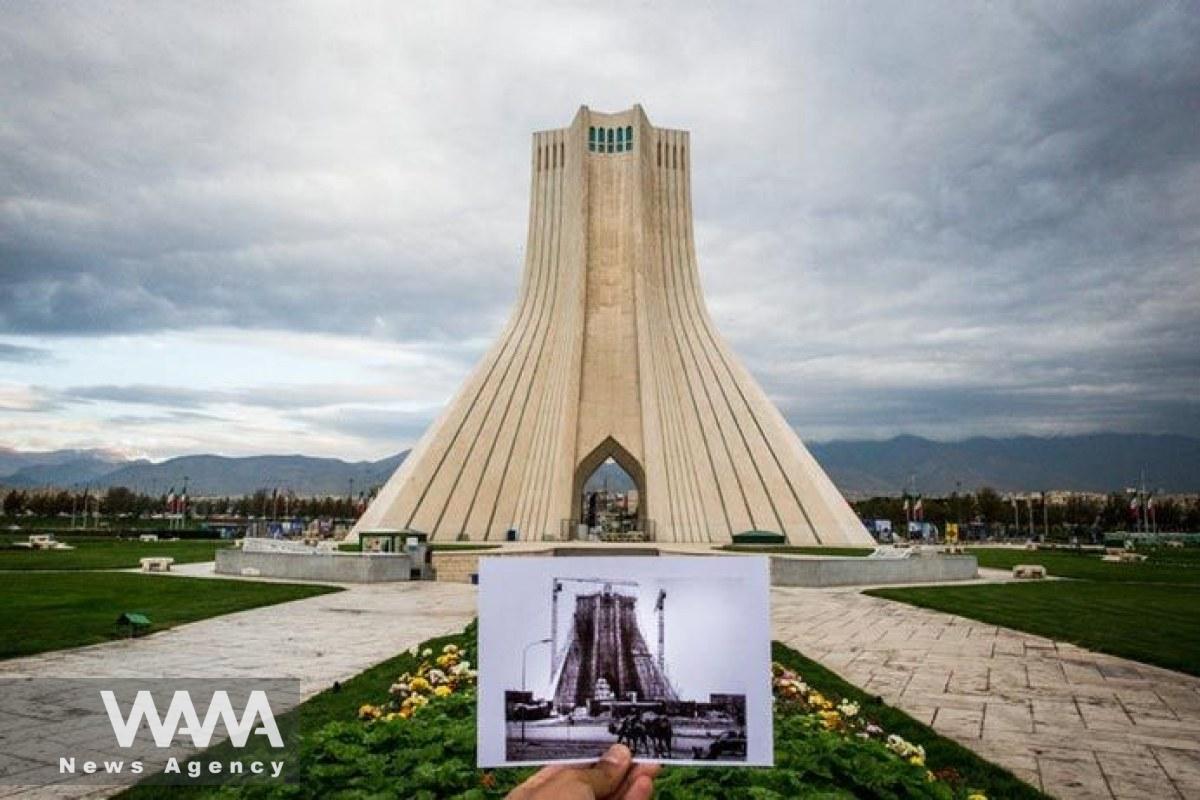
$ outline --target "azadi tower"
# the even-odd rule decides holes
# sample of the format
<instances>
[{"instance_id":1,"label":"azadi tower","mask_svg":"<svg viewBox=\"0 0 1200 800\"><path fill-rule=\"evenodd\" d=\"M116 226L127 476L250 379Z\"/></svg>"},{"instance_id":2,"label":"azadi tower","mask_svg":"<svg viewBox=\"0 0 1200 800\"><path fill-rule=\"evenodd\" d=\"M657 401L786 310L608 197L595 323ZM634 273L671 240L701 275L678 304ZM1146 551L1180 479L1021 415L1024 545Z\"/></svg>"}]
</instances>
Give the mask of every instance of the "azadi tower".
<instances>
[{"instance_id":1,"label":"azadi tower","mask_svg":"<svg viewBox=\"0 0 1200 800\"><path fill-rule=\"evenodd\" d=\"M496 343L369 507L353 531L409 529L429 533L432 540L501 539L514 527L522 539L560 538L582 518L582 487L596 468L611 457L635 480L639 491L640 527L662 542L721 542L749 529L782 532L791 543L806 545L870 545L871 538L833 484L718 333L707 311L698 278L690 192L691 151L688 132L653 127L640 106L616 114L581 108L568 128L534 133L531 157L532 186L524 273L518 304Z\"/></svg>"}]
</instances>

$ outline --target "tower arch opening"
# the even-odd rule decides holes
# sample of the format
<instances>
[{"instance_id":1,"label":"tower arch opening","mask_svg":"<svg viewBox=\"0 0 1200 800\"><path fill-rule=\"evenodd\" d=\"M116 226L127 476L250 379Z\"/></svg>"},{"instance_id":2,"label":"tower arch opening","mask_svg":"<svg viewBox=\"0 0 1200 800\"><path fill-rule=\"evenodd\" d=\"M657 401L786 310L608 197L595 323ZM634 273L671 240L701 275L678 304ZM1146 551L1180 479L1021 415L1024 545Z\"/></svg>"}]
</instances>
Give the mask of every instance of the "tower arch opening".
<instances>
[{"instance_id":1,"label":"tower arch opening","mask_svg":"<svg viewBox=\"0 0 1200 800\"><path fill-rule=\"evenodd\" d=\"M609 437L580 461L575 470L574 485L575 518L571 522L572 526L577 526L573 532L606 538L639 539L649 537L651 524L646 517L645 475L642 466L615 438Z\"/></svg>"}]
</instances>

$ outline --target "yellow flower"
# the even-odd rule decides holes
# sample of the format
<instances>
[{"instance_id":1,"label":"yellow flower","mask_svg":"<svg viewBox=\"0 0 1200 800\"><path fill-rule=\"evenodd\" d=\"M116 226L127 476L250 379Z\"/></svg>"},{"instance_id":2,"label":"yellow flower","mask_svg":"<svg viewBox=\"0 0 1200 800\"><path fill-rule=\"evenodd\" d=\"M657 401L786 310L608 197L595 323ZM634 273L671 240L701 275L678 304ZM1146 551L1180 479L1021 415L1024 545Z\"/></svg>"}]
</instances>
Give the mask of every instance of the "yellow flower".
<instances>
[{"instance_id":1,"label":"yellow flower","mask_svg":"<svg viewBox=\"0 0 1200 800\"><path fill-rule=\"evenodd\" d=\"M989 800L984 793L980 792L974 792L968 795L967 800Z\"/></svg>"},{"instance_id":2,"label":"yellow flower","mask_svg":"<svg viewBox=\"0 0 1200 800\"><path fill-rule=\"evenodd\" d=\"M923 755L919 754L913 754L909 759L909 763L918 766L925 766L925 759Z\"/></svg>"},{"instance_id":3,"label":"yellow flower","mask_svg":"<svg viewBox=\"0 0 1200 800\"><path fill-rule=\"evenodd\" d=\"M432 688L430 683L425 677L416 677L410 682L409 687L411 691L415 693L420 692L427 692Z\"/></svg>"},{"instance_id":4,"label":"yellow flower","mask_svg":"<svg viewBox=\"0 0 1200 800\"><path fill-rule=\"evenodd\" d=\"M377 706L366 704L359 708L358 713L359 718L365 720L373 720L379 718L382 713L381 709Z\"/></svg>"},{"instance_id":5,"label":"yellow flower","mask_svg":"<svg viewBox=\"0 0 1200 800\"><path fill-rule=\"evenodd\" d=\"M822 709L831 709L834 705L818 691L813 691L808 696L808 702L815 707Z\"/></svg>"},{"instance_id":6,"label":"yellow flower","mask_svg":"<svg viewBox=\"0 0 1200 800\"><path fill-rule=\"evenodd\" d=\"M444 697L449 696L452 692L451 687L444 685L436 687L433 692L435 696L440 697Z\"/></svg>"},{"instance_id":7,"label":"yellow flower","mask_svg":"<svg viewBox=\"0 0 1200 800\"><path fill-rule=\"evenodd\" d=\"M442 652L446 654L456 654L459 652L459 648L453 644L448 644L443 647Z\"/></svg>"},{"instance_id":8,"label":"yellow flower","mask_svg":"<svg viewBox=\"0 0 1200 800\"><path fill-rule=\"evenodd\" d=\"M837 727L841 720L841 716L838 711L832 710L822 710L818 714L825 728L831 730Z\"/></svg>"}]
</instances>

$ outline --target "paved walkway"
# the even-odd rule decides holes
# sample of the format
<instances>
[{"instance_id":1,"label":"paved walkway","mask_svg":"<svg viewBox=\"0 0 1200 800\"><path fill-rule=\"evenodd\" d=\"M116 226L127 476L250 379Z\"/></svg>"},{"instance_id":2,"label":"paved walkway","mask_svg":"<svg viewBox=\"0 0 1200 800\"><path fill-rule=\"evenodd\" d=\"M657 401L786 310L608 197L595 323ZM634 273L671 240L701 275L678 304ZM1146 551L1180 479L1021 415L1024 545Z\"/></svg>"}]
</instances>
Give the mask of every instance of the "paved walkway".
<instances>
[{"instance_id":1,"label":"paved walkway","mask_svg":"<svg viewBox=\"0 0 1200 800\"><path fill-rule=\"evenodd\" d=\"M950 615L865 596L857 589L776 588L772 591L773 635L894 705L1058 798L1200 798L1200 679ZM127 640L0 662L0 678L20 675L141 677L248 676L298 676L306 697L425 639L461 628L475 613L475 590L469 585L442 583L356 585L342 592L196 622L144 639ZM59 787L20 795L74 797L97 790L83 787ZM206 575L205 565L187 565L180 571ZM0 786L0 798L12 795L17 788Z\"/></svg>"},{"instance_id":2,"label":"paved walkway","mask_svg":"<svg viewBox=\"0 0 1200 800\"><path fill-rule=\"evenodd\" d=\"M858 589L773 589L773 635L846 678L1054 796L1064 798L1200 798L1200 679L972 620L862 595Z\"/></svg>"},{"instance_id":3,"label":"paved walkway","mask_svg":"<svg viewBox=\"0 0 1200 800\"><path fill-rule=\"evenodd\" d=\"M0 679L28 676L43 678L68 677L151 678L210 676L216 678L299 678L302 697L311 696L429 638L459 630L476 615L474 587L443 583L395 583L351 586L344 591L199 621L144 638L114 641L98 645L0 661ZM72 727L67 720L56 720L52 709L45 719L23 722L0 713L0 746L11 759L31 758L52 748L34 746L44 723L50 728L45 737L66 752L85 752L98 739L111 744L111 730L96 731L94 725ZM103 797L121 789L77 784L42 788L0 785L0 797ZM183 573L203 574L210 565L187 565Z\"/></svg>"}]
</instances>

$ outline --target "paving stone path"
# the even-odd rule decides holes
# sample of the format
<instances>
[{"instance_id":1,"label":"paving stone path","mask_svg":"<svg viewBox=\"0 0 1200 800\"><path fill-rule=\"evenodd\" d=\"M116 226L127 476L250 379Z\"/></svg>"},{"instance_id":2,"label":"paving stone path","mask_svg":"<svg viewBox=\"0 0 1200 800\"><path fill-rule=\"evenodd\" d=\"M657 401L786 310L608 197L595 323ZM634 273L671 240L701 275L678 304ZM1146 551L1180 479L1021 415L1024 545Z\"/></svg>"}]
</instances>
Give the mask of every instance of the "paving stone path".
<instances>
[{"instance_id":1,"label":"paving stone path","mask_svg":"<svg viewBox=\"0 0 1200 800\"><path fill-rule=\"evenodd\" d=\"M1063 798L1200 798L1200 679L984 623L862 595L858 589L773 589L773 635L853 682L1052 795Z\"/></svg>"},{"instance_id":2,"label":"paving stone path","mask_svg":"<svg viewBox=\"0 0 1200 800\"><path fill-rule=\"evenodd\" d=\"M424 640L459 630L476 615L474 587L445 583L396 583L350 586L344 591L185 624L152 636L0 661L0 679L26 676L135 678L140 677L299 678L303 698L329 687L336 680L344 680ZM95 740L111 741L111 731L59 724L48 710L48 719L21 723L0 713L0 744L10 756L45 722L52 730L46 737L69 753L74 746L83 751ZM64 784L44 789L0 784L0 797L101 797L113 794L121 788ZM184 573L205 574L202 566L188 565Z\"/></svg>"},{"instance_id":3,"label":"paving stone path","mask_svg":"<svg viewBox=\"0 0 1200 800\"><path fill-rule=\"evenodd\" d=\"M963 618L865 596L856 588L821 589L777 588L772 591L773 635L866 689L1058 798L1200 798L1200 679ZM152 636L0 662L0 676L253 676L272 675L300 677L305 697L422 641L460 628L475 615L475 587L446 583L355 585L346 591L196 622ZM0 785L0 796L74 797L111 794L115 790L65 786L33 791ZM185 572L204 575L206 565L186 565Z\"/></svg>"}]
</instances>

